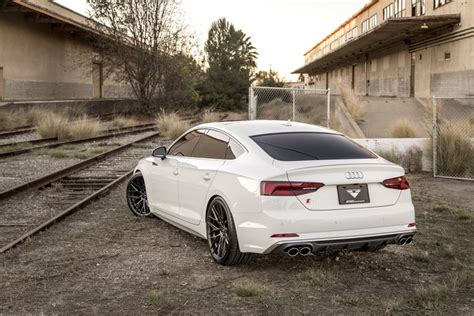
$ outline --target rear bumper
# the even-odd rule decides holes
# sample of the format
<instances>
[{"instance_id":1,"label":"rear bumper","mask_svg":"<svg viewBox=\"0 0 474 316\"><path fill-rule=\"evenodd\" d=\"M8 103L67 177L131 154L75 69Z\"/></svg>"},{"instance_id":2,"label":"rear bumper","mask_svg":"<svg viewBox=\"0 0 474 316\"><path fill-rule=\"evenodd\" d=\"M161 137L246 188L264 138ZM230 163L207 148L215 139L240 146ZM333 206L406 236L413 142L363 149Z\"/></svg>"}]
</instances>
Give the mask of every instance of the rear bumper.
<instances>
[{"instance_id":1,"label":"rear bumper","mask_svg":"<svg viewBox=\"0 0 474 316\"><path fill-rule=\"evenodd\" d=\"M402 238L412 237L416 234L416 230L408 231L383 235L367 236L352 238L330 239L314 239L290 241L281 241L276 243L264 251L264 254L271 254L286 253L287 250L292 247L302 247L307 246L311 248L312 252L327 251L346 250L344 249L353 250L362 249L370 247L377 247L392 244L398 244Z\"/></svg>"}]
</instances>

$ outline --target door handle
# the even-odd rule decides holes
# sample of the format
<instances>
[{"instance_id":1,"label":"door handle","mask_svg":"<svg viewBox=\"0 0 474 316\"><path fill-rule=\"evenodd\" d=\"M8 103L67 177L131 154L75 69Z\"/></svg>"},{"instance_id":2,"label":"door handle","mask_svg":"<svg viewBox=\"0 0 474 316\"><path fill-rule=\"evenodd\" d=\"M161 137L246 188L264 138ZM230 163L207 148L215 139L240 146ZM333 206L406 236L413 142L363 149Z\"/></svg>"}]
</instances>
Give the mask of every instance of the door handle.
<instances>
[{"instance_id":1,"label":"door handle","mask_svg":"<svg viewBox=\"0 0 474 316\"><path fill-rule=\"evenodd\" d=\"M176 169L173 171L173 175L179 175L179 173L178 169Z\"/></svg>"},{"instance_id":2,"label":"door handle","mask_svg":"<svg viewBox=\"0 0 474 316\"><path fill-rule=\"evenodd\" d=\"M211 175L207 173L203 176L203 178L206 182L207 181L211 180Z\"/></svg>"}]
</instances>

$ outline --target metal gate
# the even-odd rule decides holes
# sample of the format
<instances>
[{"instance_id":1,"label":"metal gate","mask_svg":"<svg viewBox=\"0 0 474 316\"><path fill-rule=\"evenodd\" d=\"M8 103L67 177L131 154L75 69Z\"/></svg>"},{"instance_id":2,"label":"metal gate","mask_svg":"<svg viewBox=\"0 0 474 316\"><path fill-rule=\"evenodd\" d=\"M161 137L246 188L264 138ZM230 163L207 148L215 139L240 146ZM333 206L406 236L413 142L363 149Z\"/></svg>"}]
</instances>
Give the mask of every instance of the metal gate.
<instances>
[{"instance_id":1,"label":"metal gate","mask_svg":"<svg viewBox=\"0 0 474 316\"><path fill-rule=\"evenodd\" d=\"M464 97L460 98L432 97L432 137L431 141L433 160L433 173L434 177L438 177L469 180L474 180L474 97Z\"/></svg>"},{"instance_id":2,"label":"metal gate","mask_svg":"<svg viewBox=\"0 0 474 316\"><path fill-rule=\"evenodd\" d=\"M289 120L293 121L320 125L330 127L331 107L331 97L329 89L303 89L287 88L265 87L250 87L249 92L249 120Z\"/></svg>"}]
</instances>

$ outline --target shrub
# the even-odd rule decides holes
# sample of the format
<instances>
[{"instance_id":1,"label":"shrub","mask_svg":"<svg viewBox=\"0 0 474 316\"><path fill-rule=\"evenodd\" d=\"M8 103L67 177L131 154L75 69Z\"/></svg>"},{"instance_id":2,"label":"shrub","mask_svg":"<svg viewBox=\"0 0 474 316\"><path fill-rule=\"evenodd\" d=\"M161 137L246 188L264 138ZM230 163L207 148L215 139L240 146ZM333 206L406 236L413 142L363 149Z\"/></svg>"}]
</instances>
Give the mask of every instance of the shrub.
<instances>
[{"instance_id":1,"label":"shrub","mask_svg":"<svg viewBox=\"0 0 474 316\"><path fill-rule=\"evenodd\" d=\"M37 132L44 138L56 137L60 138L67 134L67 127L70 122L65 116L51 112L44 112L42 116L37 118L36 125Z\"/></svg>"},{"instance_id":2,"label":"shrub","mask_svg":"<svg viewBox=\"0 0 474 316\"><path fill-rule=\"evenodd\" d=\"M390 135L394 138L414 138L416 137L416 133L415 129L412 125L409 120L405 119L401 119L394 124L391 129Z\"/></svg>"},{"instance_id":3,"label":"shrub","mask_svg":"<svg viewBox=\"0 0 474 316\"><path fill-rule=\"evenodd\" d=\"M173 112L166 114L164 112L158 116L157 120L157 124L159 128L161 135L166 138L175 139L185 132L190 127L188 123L180 118L178 114Z\"/></svg>"},{"instance_id":4,"label":"shrub","mask_svg":"<svg viewBox=\"0 0 474 316\"><path fill-rule=\"evenodd\" d=\"M381 150L376 153L388 161L389 161L402 166L406 172L411 172L413 173L422 171L422 161L423 153L421 149L416 146L411 146L404 154L393 148L389 150Z\"/></svg>"},{"instance_id":5,"label":"shrub","mask_svg":"<svg viewBox=\"0 0 474 316\"><path fill-rule=\"evenodd\" d=\"M474 147L471 139L473 132L472 126L467 122L440 122L438 126L436 148L437 160L436 165L438 174L441 174L453 176L472 176L474 172ZM432 152L433 141L431 140L428 145L429 151Z\"/></svg>"},{"instance_id":6,"label":"shrub","mask_svg":"<svg viewBox=\"0 0 474 316\"><path fill-rule=\"evenodd\" d=\"M236 121L247 120L248 118L248 113L244 112L227 112L224 114L226 114L223 120L224 121Z\"/></svg>"},{"instance_id":7,"label":"shrub","mask_svg":"<svg viewBox=\"0 0 474 316\"><path fill-rule=\"evenodd\" d=\"M59 134L58 139L66 139L77 140L91 138L96 136L100 133L101 127L99 120L95 118L90 118L84 115L80 120L69 123L67 127L64 131L64 134Z\"/></svg>"}]
</instances>

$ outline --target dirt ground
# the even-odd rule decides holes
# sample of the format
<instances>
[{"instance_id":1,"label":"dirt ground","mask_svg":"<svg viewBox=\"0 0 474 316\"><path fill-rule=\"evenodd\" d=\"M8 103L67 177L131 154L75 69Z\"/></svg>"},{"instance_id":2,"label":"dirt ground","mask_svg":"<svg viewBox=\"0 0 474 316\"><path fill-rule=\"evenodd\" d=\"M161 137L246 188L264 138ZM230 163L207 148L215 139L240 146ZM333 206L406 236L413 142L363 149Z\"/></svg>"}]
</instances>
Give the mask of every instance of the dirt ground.
<instances>
[{"instance_id":1,"label":"dirt ground","mask_svg":"<svg viewBox=\"0 0 474 316\"><path fill-rule=\"evenodd\" d=\"M8 253L0 256L0 314L44 313L49 314L154 314L158 313L269 314L359 314L424 313L468 315L474 314L473 263L474 248L473 211L474 183L437 179L422 175L409 176L417 213L418 233L413 244L405 247L390 246L376 253L346 252L291 258L284 256L255 256L245 265L237 267L223 267L213 263L208 253L206 242L179 230L157 219L138 219L127 210L123 185L102 199L68 218Z\"/></svg>"}]
</instances>

